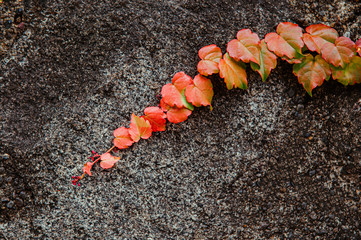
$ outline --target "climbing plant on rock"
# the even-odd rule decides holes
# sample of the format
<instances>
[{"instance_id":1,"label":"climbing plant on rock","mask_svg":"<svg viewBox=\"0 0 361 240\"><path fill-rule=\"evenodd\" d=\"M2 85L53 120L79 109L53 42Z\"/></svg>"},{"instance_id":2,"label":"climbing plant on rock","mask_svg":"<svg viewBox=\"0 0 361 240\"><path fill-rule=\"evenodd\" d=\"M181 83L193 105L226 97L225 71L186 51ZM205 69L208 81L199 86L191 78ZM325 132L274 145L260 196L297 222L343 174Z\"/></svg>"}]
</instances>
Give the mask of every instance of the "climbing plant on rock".
<instances>
[{"instance_id":1,"label":"climbing plant on rock","mask_svg":"<svg viewBox=\"0 0 361 240\"><path fill-rule=\"evenodd\" d=\"M266 81L272 70L276 67L278 58L293 64L293 72L309 95L312 96L312 91L315 87L323 85L324 80L328 81L331 77L346 86L361 83L361 39L355 43L349 37L340 37L336 30L324 24L316 24L308 27L304 30L296 24L288 22L279 23L276 32L268 33L262 41L257 34L248 29L242 29L237 34L237 38L230 41L227 45L227 52L222 54L221 49L214 44L201 48L198 53L201 60L197 66L199 74L193 78L182 72L175 73L171 83L162 86L159 106L147 107L144 111L144 115L140 116L132 114L129 128L121 127L114 131L113 147L102 155L92 151L91 161L84 164L82 176L72 176L73 185L80 185L79 181L87 174L91 177L91 171L94 164L100 160L100 167L107 169L113 167L121 158L114 156L110 152L129 147L142 139L148 139L155 131L165 131L166 120L172 123L184 122L196 107L207 106L212 110L213 86L208 76L218 74L225 82L227 89L240 88L245 90L248 86L246 68L248 63L253 71L260 73L262 81Z\"/></svg>"}]
</instances>

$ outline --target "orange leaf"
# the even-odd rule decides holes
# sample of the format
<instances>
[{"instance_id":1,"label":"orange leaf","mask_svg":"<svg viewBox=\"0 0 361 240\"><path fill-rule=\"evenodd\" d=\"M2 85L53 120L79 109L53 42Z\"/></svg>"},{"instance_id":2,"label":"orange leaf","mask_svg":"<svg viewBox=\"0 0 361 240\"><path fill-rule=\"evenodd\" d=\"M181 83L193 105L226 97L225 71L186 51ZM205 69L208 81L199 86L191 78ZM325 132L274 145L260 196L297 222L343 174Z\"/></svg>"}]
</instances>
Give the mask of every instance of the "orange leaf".
<instances>
[{"instance_id":1,"label":"orange leaf","mask_svg":"<svg viewBox=\"0 0 361 240\"><path fill-rule=\"evenodd\" d=\"M203 75L206 76L214 74L219 72L218 65L219 61L222 57L221 49L214 44L203 47L199 50L198 54L199 56L202 60L198 63L197 68L198 72Z\"/></svg>"},{"instance_id":2,"label":"orange leaf","mask_svg":"<svg viewBox=\"0 0 361 240\"><path fill-rule=\"evenodd\" d=\"M285 56L281 58L282 60L286 61L290 64L297 64L302 62L302 60L303 56L300 56L300 58L294 58L290 59Z\"/></svg>"},{"instance_id":3,"label":"orange leaf","mask_svg":"<svg viewBox=\"0 0 361 240\"><path fill-rule=\"evenodd\" d=\"M222 79L223 77L227 87L227 89L237 88L246 89L247 89L247 77L245 69L246 67L244 63L240 61L241 62L236 62L235 60L230 57L228 53L226 53L220 61L219 64L220 73L219 74Z\"/></svg>"},{"instance_id":4,"label":"orange leaf","mask_svg":"<svg viewBox=\"0 0 361 240\"><path fill-rule=\"evenodd\" d=\"M192 84L188 85L185 91L185 95L187 99L187 101L191 103L195 106L197 107L211 105L212 98L214 93L213 92L213 86L210 79L209 79L198 74L194 79Z\"/></svg>"},{"instance_id":5,"label":"orange leaf","mask_svg":"<svg viewBox=\"0 0 361 240\"><path fill-rule=\"evenodd\" d=\"M168 121L174 123L179 123L185 121L192 112L192 111L186 108L183 108L171 107L164 102L163 99L160 102L160 103L162 110L166 112Z\"/></svg>"},{"instance_id":6,"label":"orange leaf","mask_svg":"<svg viewBox=\"0 0 361 240\"><path fill-rule=\"evenodd\" d=\"M115 147L120 148L118 149L123 149L127 148L132 145L134 141L132 139L129 133L129 129L125 128L126 127L122 127L117 129L116 129L113 134L115 138L113 141Z\"/></svg>"},{"instance_id":7,"label":"orange leaf","mask_svg":"<svg viewBox=\"0 0 361 240\"><path fill-rule=\"evenodd\" d=\"M92 162L88 162L84 165L83 170L83 172L87 173L90 177L91 175L91 171L90 171L92 167L93 163Z\"/></svg>"},{"instance_id":8,"label":"orange leaf","mask_svg":"<svg viewBox=\"0 0 361 240\"><path fill-rule=\"evenodd\" d=\"M172 82L173 83L169 83L163 86L161 91L162 97L166 103L172 107L175 106L180 108L185 107L190 109L193 110L193 107L189 102L188 103L184 94L185 89L188 85L192 83L192 78L184 73L185 72L179 72L174 75Z\"/></svg>"},{"instance_id":9,"label":"orange leaf","mask_svg":"<svg viewBox=\"0 0 361 240\"><path fill-rule=\"evenodd\" d=\"M322 58L326 60L328 63L332 64L336 67L343 67L348 63L349 63L351 59L355 54L356 50L355 43L350 39L346 37L340 37L336 39L335 44L331 43L332 42L327 42L323 45L321 50Z\"/></svg>"},{"instance_id":10,"label":"orange leaf","mask_svg":"<svg viewBox=\"0 0 361 240\"><path fill-rule=\"evenodd\" d=\"M227 47L227 51L231 57L237 61L242 61L247 63L251 61L256 63L259 64L259 62L257 58L257 55L259 55L259 46L260 40L257 34L252 32L250 29L241 29L237 34L237 39L232 40L228 43Z\"/></svg>"},{"instance_id":11,"label":"orange leaf","mask_svg":"<svg viewBox=\"0 0 361 240\"><path fill-rule=\"evenodd\" d=\"M117 157L113 156L109 153L105 153L100 156L101 160L100 165L103 169L107 169L113 167L116 162L120 160L120 157Z\"/></svg>"},{"instance_id":12,"label":"orange leaf","mask_svg":"<svg viewBox=\"0 0 361 240\"><path fill-rule=\"evenodd\" d=\"M151 123L150 125L149 121L144 119L137 116L133 113L131 119L131 121L129 131L131 137L134 142L137 142L141 139L139 138L147 139L151 136L152 132Z\"/></svg>"},{"instance_id":13,"label":"orange leaf","mask_svg":"<svg viewBox=\"0 0 361 240\"><path fill-rule=\"evenodd\" d=\"M361 39L359 39L356 43L356 48L357 52L359 55L360 57L361 55Z\"/></svg>"},{"instance_id":14,"label":"orange leaf","mask_svg":"<svg viewBox=\"0 0 361 240\"><path fill-rule=\"evenodd\" d=\"M148 107L144 110L145 116L141 116L146 120L148 120L151 125L153 133L154 132L161 131L165 131L166 118L166 114L158 107Z\"/></svg>"},{"instance_id":15,"label":"orange leaf","mask_svg":"<svg viewBox=\"0 0 361 240\"><path fill-rule=\"evenodd\" d=\"M321 53L321 49L323 45L327 42L335 43L336 39L338 38L338 34L336 30L326 25L322 24L317 24L309 26L306 29L306 33L303 34L303 38L304 42L309 50L314 51L318 51L316 52Z\"/></svg>"},{"instance_id":16,"label":"orange leaf","mask_svg":"<svg viewBox=\"0 0 361 240\"><path fill-rule=\"evenodd\" d=\"M278 25L277 29L277 33L271 32L273 33L268 33L265 37L265 41L267 44L269 50L273 52L278 56L281 57L285 56L290 59L294 58L298 58L303 55L301 49L304 45L302 38L303 34L302 33L302 29L296 24L288 22L283 22Z\"/></svg>"}]
</instances>

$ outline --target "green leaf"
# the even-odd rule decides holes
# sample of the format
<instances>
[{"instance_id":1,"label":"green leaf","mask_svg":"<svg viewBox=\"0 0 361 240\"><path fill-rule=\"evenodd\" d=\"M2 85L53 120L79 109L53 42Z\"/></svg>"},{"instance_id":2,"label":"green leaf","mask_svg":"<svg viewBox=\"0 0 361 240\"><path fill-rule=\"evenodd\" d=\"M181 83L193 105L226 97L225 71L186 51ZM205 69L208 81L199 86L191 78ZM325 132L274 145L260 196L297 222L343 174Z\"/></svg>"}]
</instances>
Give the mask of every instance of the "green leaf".
<instances>
[{"instance_id":1,"label":"green leaf","mask_svg":"<svg viewBox=\"0 0 361 240\"><path fill-rule=\"evenodd\" d=\"M303 39L306 45L310 51L315 51L319 53L320 54L321 53L321 49L324 44L328 42L332 43L336 43L335 42L338 37L338 34L336 30L326 25L322 24L316 24L310 26L306 28L306 33L303 34Z\"/></svg>"},{"instance_id":2,"label":"green leaf","mask_svg":"<svg viewBox=\"0 0 361 240\"><path fill-rule=\"evenodd\" d=\"M312 89L318 86L321 86L324 80L328 80L331 74L331 70L329 64L323 59L318 54L315 58L311 54L307 54L301 63L293 65L293 72L298 78L299 84L300 82L311 97L312 95Z\"/></svg>"},{"instance_id":3,"label":"green leaf","mask_svg":"<svg viewBox=\"0 0 361 240\"><path fill-rule=\"evenodd\" d=\"M247 79L246 70L245 72L246 67L244 63L240 61L238 62L231 58L227 52L220 61L219 64L219 70L220 70L219 74L222 79L223 77L227 87L227 89L237 88L246 89L247 89Z\"/></svg>"},{"instance_id":4,"label":"green leaf","mask_svg":"<svg viewBox=\"0 0 361 240\"><path fill-rule=\"evenodd\" d=\"M262 81L266 81L271 71L271 70L275 68L277 64L277 56L270 51L268 49L266 44L264 40L262 40L260 44L260 50L257 55L257 57L259 64L257 64L253 62L250 63L252 69L260 74Z\"/></svg>"},{"instance_id":5,"label":"green leaf","mask_svg":"<svg viewBox=\"0 0 361 240\"><path fill-rule=\"evenodd\" d=\"M346 86L349 85L353 85L356 83L361 83L361 57L355 56L351 59L351 60L349 64L348 64L343 68L337 68L331 65L333 79L334 79Z\"/></svg>"}]
</instances>

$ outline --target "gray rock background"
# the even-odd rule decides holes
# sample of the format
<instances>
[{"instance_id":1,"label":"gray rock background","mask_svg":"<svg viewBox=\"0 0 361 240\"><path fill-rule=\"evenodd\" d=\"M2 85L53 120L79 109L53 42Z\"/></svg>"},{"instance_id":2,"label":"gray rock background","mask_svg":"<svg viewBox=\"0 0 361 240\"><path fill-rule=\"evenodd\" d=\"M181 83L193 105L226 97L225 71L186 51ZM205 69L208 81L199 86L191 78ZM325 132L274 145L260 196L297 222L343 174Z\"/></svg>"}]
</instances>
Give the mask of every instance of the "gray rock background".
<instances>
[{"instance_id":1,"label":"gray rock background","mask_svg":"<svg viewBox=\"0 0 361 240\"><path fill-rule=\"evenodd\" d=\"M281 62L264 84L257 73L248 70L249 90L227 90L219 79L213 78L215 93L212 112L207 108L196 109L187 121L176 125L168 123L166 132L156 133L146 141L142 141L121 152L122 160L115 169L105 170L95 167L92 177L86 177L79 188L71 184L71 175L79 175L92 149L102 153L112 146L112 131L118 127L128 126L131 113L141 114L145 107L157 105L161 87L170 81L175 72L183 71L192 76L196 75L197 53L202 46L214 43L225 50L227 42L234 38L239 29L249 28L261 37L274 30L279 22L290 21L304 27L316 23L324 23L335 27L341 35L350 36L354 41L361 38L361 5L359 1L267 1L232 1L228 0L200 1L95 1L83 0L57 1L53 0L43 1L25 1L26 27L14 44L10 54L1 59L0 84L0 124L1 128L0 159L0 237L7 239L70 239L74 238L97 239L279 239L360 239L361 143L361 86L344 87L333 80L314 90L314 96L310 98L293 75L291 65Z\"/></svg>"}]
</instances>

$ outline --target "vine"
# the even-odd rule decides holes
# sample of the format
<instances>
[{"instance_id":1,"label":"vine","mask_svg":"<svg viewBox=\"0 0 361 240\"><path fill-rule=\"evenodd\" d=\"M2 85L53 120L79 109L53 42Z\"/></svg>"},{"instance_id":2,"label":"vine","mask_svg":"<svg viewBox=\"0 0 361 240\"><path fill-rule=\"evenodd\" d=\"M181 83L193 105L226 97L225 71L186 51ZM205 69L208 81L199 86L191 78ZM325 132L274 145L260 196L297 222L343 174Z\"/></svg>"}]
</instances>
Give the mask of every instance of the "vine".
<instances>
[{"instance_id":1,"label":"vine","mask_svg":"<svg viewBox=\"0 0 361 240\"><path fill-rule=\"evenodd\" d=\"M213 86L208 76L218 74L223 79L228 89L236 88L247 89L248 85L247 81L246 64L250 64L251 69L259 73L264 82L272 71L277 65L277 59L280 58L293 65L293 72L310 96L314 88L323 84L324 80L328 81L331 77L346 86L361 83L361 39L355 43L348 37L339 36L336 30L324 24L317 24L306 27L305 32L296 24L288 22L282 22L277 27L276 32L268 33L262 41L258 36L249 29L240 30L237 34L237 38L230 41L227 45L227 52L222 54L221 49L214 44L204 47L199 50L200 61L197 66L199 74L193 79L183 72L179 72L174 75L172 82L162 86L160 104L156 107L149 107L144 110L144 115L140 116L132 114L129 128L121 127L114 131L113 147L103 154L92 151L91 160L84 165L82 176L72 176L72 184L80 186L79 182L86 174L91 176L91 169L96 162L100 161L100 167L105 169L112 168L121 158L114 156L110 152L127 148L141 139L147 139L152 136L152 132L165 131L166 120L172 123L179 123L185 121L192 112L194 107L207 106L212 110Z\"/></svg>"}]
</instances>

